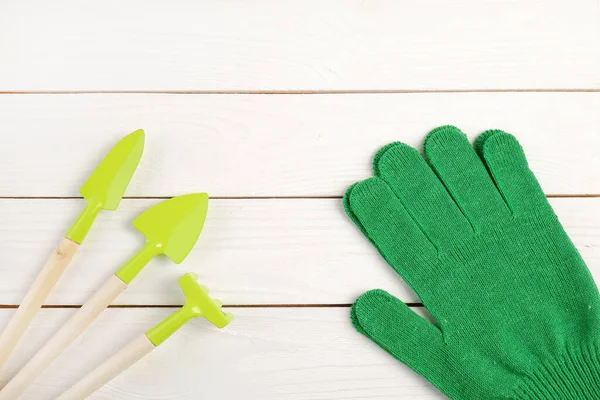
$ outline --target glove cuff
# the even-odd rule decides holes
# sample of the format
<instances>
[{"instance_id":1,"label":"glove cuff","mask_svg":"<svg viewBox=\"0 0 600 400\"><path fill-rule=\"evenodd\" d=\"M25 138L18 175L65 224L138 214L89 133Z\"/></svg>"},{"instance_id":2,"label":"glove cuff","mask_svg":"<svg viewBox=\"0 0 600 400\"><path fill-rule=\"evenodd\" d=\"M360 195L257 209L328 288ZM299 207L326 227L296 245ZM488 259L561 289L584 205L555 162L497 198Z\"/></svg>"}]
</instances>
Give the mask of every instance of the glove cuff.
<instances>
[{"instance_id":1,"label":"glove cuff","mask_svg":"<svg viewBox=\"0 0 600 400\"><path fill-rule=\"evenodd\" d=\"M561 357L544 364L522 381L515 391L511 399L534 400L567 400L600 399L600 357L599 346L595 343L588 343L576 348L572 347L566 348Z\"/></svg>"}]
</instances>

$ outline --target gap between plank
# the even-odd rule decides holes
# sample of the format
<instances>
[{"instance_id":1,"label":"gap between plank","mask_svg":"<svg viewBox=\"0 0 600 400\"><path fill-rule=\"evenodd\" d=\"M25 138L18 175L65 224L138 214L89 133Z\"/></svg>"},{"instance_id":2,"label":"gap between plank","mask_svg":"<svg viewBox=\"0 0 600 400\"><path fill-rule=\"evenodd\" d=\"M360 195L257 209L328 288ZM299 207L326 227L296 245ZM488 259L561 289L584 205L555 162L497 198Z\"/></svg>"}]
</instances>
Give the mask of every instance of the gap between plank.
<instances>
[{"instance_id":1,"label":"gap between plank","mask_svg":"<svg viewBox=\"0 0 600 400\"><path fill-rule=\"evenodd\" d=\"M292 195L288 196L267 195L263 196L211 196L210 199L219 200L245 200L288 199L342 199L343 195ZM81 196L0 196L0 200L61 200L84 199ZM600 198L600 194L546 194L546 198ZM153 200L160 200L169 199L175 196L123 196L122 199Z\"/></svg>"},{"instance_id":2,"label":"gap between plank","mask_svg":"<svg viewBox=\"0 0 600 400\"><path fill-rule=\"evenodd\" d=\"M325 95L338 94L342 95L353 94L408 94L431 93L526 93L530 92L539 93L589 92L593 93L600 92L600 88L594 88L538 89L532 88L520 89L507 89L423 89L419 90L387 89L341 90L274 90L270 91L250 90L225 90L221 91L215 90L114 90L101 91L99 90L65 91L0 91L0 95L62 95L85 94L167 94L190 95Z\"/></svg>"},{"instance_id":3,"label":"gap between plank","mask_svg":"<svg viewBox=\"0 0 600 400\"><path fill-rule=\"evenodd\" d=\"M305 196L300 195L298 196L290 196L210 196L210 199L229 200L229 199L233 200L272 199L342 199L341 195ZM59 200L84 199L80 196L0 196L0 201L5 199L12 200ZM159 200L169 199L178 195L171 196L123 196L122 199Z\"/></svg>"},{"instance_id":4,"label":"gap between plank","mask_svg":"<svg viewBox=\"0 0 600 400\"><path fill-rule=\"evenodd\" d=\"M349 303L333 303L331 304L235 304L223 305L223 308L349 308L353 305ZM179 308L183 306L170 304L168 305L109 305L108 308L114 308L118 309L123 308ZM77 305L67 304L63 305L57 304L48 304L41 307L45 309L74 309L79 308L83 305ZM16 304L0 304L0 309L15 309L20 306ZM404 303L410 307L423 307L423 303Z\"/></svg>"}]
</instances>

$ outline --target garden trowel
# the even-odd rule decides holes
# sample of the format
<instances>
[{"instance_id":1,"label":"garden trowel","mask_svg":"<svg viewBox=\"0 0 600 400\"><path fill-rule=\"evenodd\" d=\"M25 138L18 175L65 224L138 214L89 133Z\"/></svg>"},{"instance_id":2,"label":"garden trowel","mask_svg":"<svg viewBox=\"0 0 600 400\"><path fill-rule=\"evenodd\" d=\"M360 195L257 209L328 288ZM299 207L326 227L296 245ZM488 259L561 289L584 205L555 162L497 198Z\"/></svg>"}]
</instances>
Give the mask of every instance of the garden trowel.
<instances>
[{"instance_id":1,"label":"garden trowel","mask_svg":"<svg viewBox=\"0 0 600 400\"><path fill-rule=\"evenodd\" d=\"M119 203L140 160L144 145L144 130L137 130L120 140L105 157L80 189L81 194L87 203L84 209L69 230L49 259L28 291L19 307L0 337L0 367L2 367L16 346L21 337L72 259L87 234L100 210L115 210Z\"/></svg>"}]
</instances>

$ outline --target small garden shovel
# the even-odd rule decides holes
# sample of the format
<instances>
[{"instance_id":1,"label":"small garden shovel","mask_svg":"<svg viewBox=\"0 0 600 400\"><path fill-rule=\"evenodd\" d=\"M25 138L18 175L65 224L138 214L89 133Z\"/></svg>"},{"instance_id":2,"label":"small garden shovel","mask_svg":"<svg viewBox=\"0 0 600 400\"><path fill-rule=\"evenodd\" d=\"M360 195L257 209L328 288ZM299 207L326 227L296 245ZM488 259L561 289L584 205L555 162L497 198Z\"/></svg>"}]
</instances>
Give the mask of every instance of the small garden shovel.
<instances>
[{"instance_id":1,"label":"small garden shovel","mask_svg":"<svg viewBox=\"0 0 600 400\"><path fill-rule=\"evenodd\" d=\"M4 365L30 323L70 262L87 234L100 210L112 210L116 209L132 176L138 165L144 146L144 130L137 130L120 140L109 152L80 189L81 194L87 202L86 206L69 230L49 259L30 288L19 307L0 337L0 368Z\"/></svg>"},{"instance_id":2,"label":"small garden shovel","mask_svg":"<svg viewBox=\"0 0 600 400\"><path fill-rule=\"evenodd\" d=\"M209 297L207 288L196 283L197 275L189 273L179 278L179 283L186 298L184 306L144 334L135 339L122 349L60 396L56 400L83 400L153 350L191 319L202 316L218 328L223 328L233 320L233 315L222 311L220 302Z\"/></svg>"},{"instance_id":3,"label":"small garden shovel","mask_svg":"<svg viewBox=\"0 0 600 400\"><path fill-rule=\"evenodd\" d=\"M208 194L198 193L175 197L157 204L142 213L132 223L146 238L146 245L104 283L104 284L65 324L18 373L0 392L0 400L14 400L70 345L130 283L155 255L164 254L177 264L182 262L196 243L204 224L208 205Z\"/></svg>"}]
</instances>

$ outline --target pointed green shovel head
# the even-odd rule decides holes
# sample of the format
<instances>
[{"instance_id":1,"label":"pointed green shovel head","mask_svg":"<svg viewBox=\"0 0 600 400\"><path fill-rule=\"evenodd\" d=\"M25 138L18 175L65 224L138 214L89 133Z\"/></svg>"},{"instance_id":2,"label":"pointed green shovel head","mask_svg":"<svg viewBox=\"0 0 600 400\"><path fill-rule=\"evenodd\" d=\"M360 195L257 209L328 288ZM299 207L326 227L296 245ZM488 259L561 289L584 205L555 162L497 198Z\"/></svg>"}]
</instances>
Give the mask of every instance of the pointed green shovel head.
<instances>
[{"instance_id":1,"label":"pointed green shovel head","mask_svg":"<svg viewBox=\"0 0 600 400\"><path fill-rule=\"evenodd\" d=\"M133 221L133 225L146 237L146 245L115 273L124 283L129 284L153 257L160 254L165 254L174 262L178 264L184 260L195 244L202 230L206 216L208 205L208 196L205 192L175 197L152 206L141 214Z\"/></svg>"},{"instance_id":2,"label":"pointed green shovel head","mask_svg":"<svg viewBox=\"0 0 600 400\"><path fill-rule=\"evenodd\" d=\"M94 202L101 208L107 210L116 210L127 187L140 160L144 146L144 131L140 129L133 132L122 139L113 147L89 177L80 189L81 195L89 202Z\"/></svg>"},{"instance_id":3,"label":"pointed green shovel head","mask_svg":"<svg viewBox=\"0 0 600 400\"><path fill-rule=\"evenodd\" d=\"M87 234L100 210L115 210L118 206L123 195L140 161L144 145L144 131L140 129L131 133L119 141L109 152L89 177L80 189L81 194L87 202L86 207L68 231L66 237L77 243L81 243Z\"/></svg>"},{"instance_id":4,"label":"pointed green shovel head","mask_svg":"<svg viewBox=\"0 0 600 400\"><path fill-rule=\"evenodd\" d=\"M178 264L182 262L194 246L202 230L205 221L208 205L208 195L204 193L196 193L176 197L159 203L142 213L133 221L133 225L146 237L147 241L151 243L174 262Z\"/></svg>"}]
</instances>

